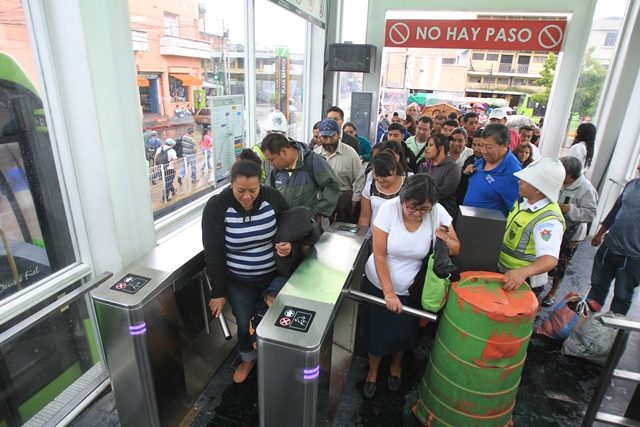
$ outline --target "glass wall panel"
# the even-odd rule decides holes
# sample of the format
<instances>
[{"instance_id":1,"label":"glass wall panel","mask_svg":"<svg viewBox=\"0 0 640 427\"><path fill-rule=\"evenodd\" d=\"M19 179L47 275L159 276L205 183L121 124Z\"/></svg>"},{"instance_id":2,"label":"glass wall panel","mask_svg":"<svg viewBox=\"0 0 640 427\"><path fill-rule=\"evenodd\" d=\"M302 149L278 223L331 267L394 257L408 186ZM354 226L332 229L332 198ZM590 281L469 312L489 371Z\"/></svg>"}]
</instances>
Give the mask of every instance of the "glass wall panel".
<instances>
[{"instance_id":1,"label":"glass wall panel","mask_svg":"<svg viewBox=\"0 0 640 427\"><path fill-rule=\"evenodd\" d=\"M189 0L178 2L167 0L129 0L129 7L132 30L132 40L139 92L141 119L144 131L142 147L146 153L150 190L155 219L174 211L200 197L205 196L213 190L215 166L211 154L217 142L204 137L204 130L211 127L211 112L208 102L209 97L244 94L245 77L244 62L245 49L244 16L244 2L230 2L218 0ZM156 158L159 149L167 149L168 138L176 142L168 156Z\"/></svg>"},{"instance_id":2,"label":"glass wall panel","mask_svg":"<svg viewBox=\"0 0 640 427\"><path fill-rule=\"evenodd\" d=\"M304 95L304 75L306 48L306 35L307 21L300 17L286 10L269 0L256 0L255 5L256 26L255 30L256 50L256 125L261 131L261 138L265 135L263 127L267 117L273 110L281 110L287 118L289 127L288 136L299 141L307 142L308 136L304 135L304 123L306 119L302 110ZM274 22L281 30L274 29Z\"/></svg>"},{"instance_id":3,"label":"glass wall panel","mask_svg":"<svg viewBox=\"0 0 640 427\"><path fill-rule=\"evenodd\" d=\"M597 114L598 107L602 99L602 91L616 48L622 26L624 14L628 4L628 0L599 0L594 14L594 18L588 41L587 51L584 57L576 91L572 106L572 111L568 125L565 143L561 150L561 154L567 153L570 147L574 142L577 127L582 123L595 121L594 119Z\"/></svg>"},{"instance_id":4,"label":"glass wall panel","mask_svg":"<svg viewBox=\"0 0 640 427\"><path fill-rule=\"evenodd\" d=\"M22 291L51 274L74 263L76 256L68 222L54 157L54 150L49 138L48 125L40 96L40 85L34 53L30 43L23 9L20 1L0 0L0 304L8 297Z\"/></svg>"}]
</instances>

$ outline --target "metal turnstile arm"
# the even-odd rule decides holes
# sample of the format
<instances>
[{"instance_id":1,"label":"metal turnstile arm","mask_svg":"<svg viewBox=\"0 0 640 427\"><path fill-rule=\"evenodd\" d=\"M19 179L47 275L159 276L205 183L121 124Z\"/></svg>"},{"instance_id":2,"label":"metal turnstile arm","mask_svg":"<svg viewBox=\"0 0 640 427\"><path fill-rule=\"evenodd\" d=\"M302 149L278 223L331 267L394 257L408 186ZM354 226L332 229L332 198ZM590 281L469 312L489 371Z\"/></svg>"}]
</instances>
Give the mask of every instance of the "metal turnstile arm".
<instances>
[{"instance_id":1,"label":"metal turnstile arm","mask_svg":"<svg viewBox=\"0 0 640 427\"><path fill-rule=\"evenodd\" d=\"M377 297L371 295L363 292L351 289L347 289L345 292L345 296L358 301L371 302L371 303L386 307L386 303L384 299ZM433 313L420 310L402 305L403 313L407 313L417 317L426 319L432 321L438 321L438 316Z\"/></svg>"},{"instance_id":2,"label":"metal turnstile arm","mask_svg":"<svg viewBox=\"0 0 640 427\"><path fill-rule=\"evenodd\" d=\"M197 273L196 276L200 282L200 286L201 302L204 316L205 330L207 334L210 334L210 330L208 318L208 308L205 294L208 294L205 289L205 280L206 282L207 289L211 290L212 289L209 277L205 269ZM224 336L227 341L233 338L229 328L226 318L223 312L220 312L218 319Z\"/></svg>"}]
</instances>

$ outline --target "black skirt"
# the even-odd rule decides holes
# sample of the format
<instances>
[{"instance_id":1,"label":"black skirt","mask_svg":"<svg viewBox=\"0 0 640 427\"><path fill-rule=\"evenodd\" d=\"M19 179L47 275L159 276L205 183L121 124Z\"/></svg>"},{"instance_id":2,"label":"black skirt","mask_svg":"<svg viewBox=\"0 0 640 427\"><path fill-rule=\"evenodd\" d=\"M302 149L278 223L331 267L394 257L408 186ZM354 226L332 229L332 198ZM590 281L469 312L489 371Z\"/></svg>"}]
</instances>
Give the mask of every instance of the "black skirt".
<instances>
[{"instance_id":1,"label":"black skirt","mask_svg":"<svg viewBox=\"0 0 640 427\"><path fill-rule=\"evenodd\" d=\"M389 311L385 307L366 302L364 306L365 320L365 340L369 354L373 356L382 356L388 354L404 351L409 351L415 349L417 345L418 329L418 318L405 313L399 314ZM365 276L363 280L363 291L377 297L384 298L383 292L370 282ZM398 296L403 305L407 305L408 301L408 296Z\"/></svg>"}]
</instances>

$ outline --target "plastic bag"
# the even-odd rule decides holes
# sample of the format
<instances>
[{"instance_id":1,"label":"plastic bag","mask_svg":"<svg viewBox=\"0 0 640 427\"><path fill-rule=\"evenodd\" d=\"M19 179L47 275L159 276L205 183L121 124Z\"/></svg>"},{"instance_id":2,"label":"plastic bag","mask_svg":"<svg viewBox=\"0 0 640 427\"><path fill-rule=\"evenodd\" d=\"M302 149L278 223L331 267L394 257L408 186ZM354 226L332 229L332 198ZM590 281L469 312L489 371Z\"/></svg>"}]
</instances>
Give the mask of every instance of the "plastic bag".
<instances>
[{"instance_id":1,"label":"plastic bag","mask_svg":"<svg viewBox=\"0 0 640 427\"><path fill-rule=\"evenodd\" d=\"M570 335L564 342L562 346L562 354L577 357L591 361L600 365L604 365L607 359L614 342L617 331L616 329L604 326L599 320L602 315L595 315L588 318L582 327ZM607 315L612 315L612 313L607 313Z\"/></svg>"},{"instance_id":2,"label":"plastic bag","mask_svg":"<svg viewBox=\"0 0 640 427\"><path fill-rule=\"evenodd\" d=\"M557 340L564 340L570 335L572 331L579 329L586 321L590 314L590 310L585 300L578 294L572 292L566 295L561 303L554 308L549 317L535 332Z\"/></svg>"}]
</instances>

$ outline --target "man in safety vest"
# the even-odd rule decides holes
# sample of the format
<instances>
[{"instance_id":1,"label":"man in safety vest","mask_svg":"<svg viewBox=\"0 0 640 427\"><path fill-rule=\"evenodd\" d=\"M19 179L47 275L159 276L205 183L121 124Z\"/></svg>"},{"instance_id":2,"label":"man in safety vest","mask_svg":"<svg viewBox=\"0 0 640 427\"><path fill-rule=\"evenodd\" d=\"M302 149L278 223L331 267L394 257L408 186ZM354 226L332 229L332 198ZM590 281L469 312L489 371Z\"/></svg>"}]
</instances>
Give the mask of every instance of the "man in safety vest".
<instances>
[{"instance_id":1,"label":"man in safety vest","mask_svg":"<svg viewBox=\"0 0 640 427\"><path fill-rule=\"evenodd\" d=\"M278 110L273 110L267 117L263 125L263 129L269 134L275 133L287 136L288 126L287 120L284 114ZM251 147L261 160L262 164L261 183L265 183L271 169L269 161L266 158L261 148L260 143L256 143Z\"/></svg>"},{"instance_id":2,"label":"man in safety vest","mask_svg":"<svg viewBox=\"0 0 640 427\"><path fill-rule=\"evenodd\" d=\"M565 224L563 215L557 202L558 196L565 177L565 171L559 159L544 158L530 164L526 169L513 173L519 180L519 193L522 199L517 200L509 213L498 264L498 271L505 273L503 289L514 290L527 280L533 291L537 293L542 291L547 281L547 273L557 265L560 247Z\"/></svg>"}]
</instances>

